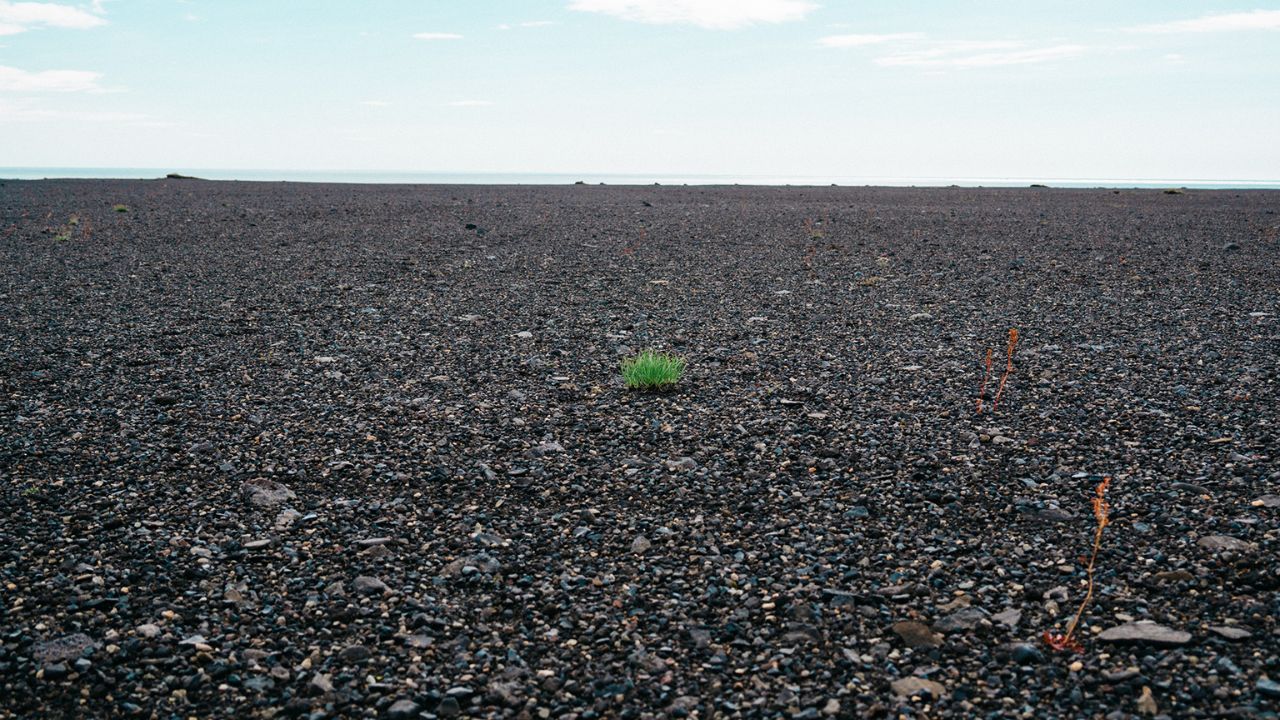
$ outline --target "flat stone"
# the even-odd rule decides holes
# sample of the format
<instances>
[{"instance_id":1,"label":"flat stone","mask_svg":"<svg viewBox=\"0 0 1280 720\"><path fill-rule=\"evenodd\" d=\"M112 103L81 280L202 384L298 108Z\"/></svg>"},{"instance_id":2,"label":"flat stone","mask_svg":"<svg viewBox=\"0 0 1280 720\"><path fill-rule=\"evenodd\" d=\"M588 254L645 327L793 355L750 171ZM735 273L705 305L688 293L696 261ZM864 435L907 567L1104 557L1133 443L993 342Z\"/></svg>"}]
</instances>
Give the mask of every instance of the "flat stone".
<instances>
[{"instance_id":1,"label":"flat stone","mask_svg":"<svg viewBox=\"0 0 1280 720\"><path fill-rule=\"evenodd\" d=\"M1262 695L1273 698L1280 698L1280 684L1268 678L1260 678L1257 682L1256 687L1257 691Z\"/></svg>"},{"instance_id":2,"label":"flat stone","mask_svg":"<svg viewBox=\"0 0 1280 720\"><path fill-rule=\"evenodd\" d=\"M981 609L969 607L961 609L936 622L933 627L934 631L945 632L967 631L974 628L985 618L985 614Z\"/></svg>"},{"instance_id":3,"label":"flat stone","mask_svg":"<svg viewBox=\"0 0 1280 720\"><path fill-rule=\"evenodd\" d=\"M1223 535L1211 535L1200 538L1197 544L1201 547L1215 552L1253 553L1258 547L1253 543L1229 536Z\"/></svg>"},{"instance_id":4,"label":"flat stone","mask_svg":"<svg viewBox=\"0 0 1280 720\"><path fill-rule=\"evenodd\" d=\"M909 648L935 647L941 646L943 637L933 632L924 624L913 621L899 621L892 626L893 630Z\"/></svg>"},{"instance_id":5,"label":"flat stone","mask_svg":"<svg viewBox=\"0 0 1280 720\"><path fill-rule=\"evenodd\" d=\"M97 644L89 637L82 633L74 633L43 642L37 643L32 647L32 658L43 664L47 664L73 660L82 656L85 652L96 648Z\"/></svg>"},{"instance_id":6,"label":"flat stone","mask_svg":"<svg viewBox=\"0 0 1280 720\"><path fill-rule=\"evenodd\" d=\"M273 540L269 539L258 539L245 542L242 547L246 550L253 551L265 549L271 546Z\"/></svg>"},{"instance_id":7,"label":"flat stone","mask_svg":"<svg viewBox=\"0 0 1280 720\"><path fill-rule=\"evenodd\" d=\"M1183 645L1191 641L1191 633L1177 630L1151 622L1136 622L1124 624L1106 629L1097 638L1103 642L1118 643L1145 643L1159 646L1174 647Z\"/></svg>"},{"instance_id":8,"label":"flat stone","mask_svg":"<svg viewBox=\"0 0 1280 720\"><path fill-rule=\"evenodd\" d=\"M1210 626L1210 631L1226 639L1234 641L1243 640L1252 638L1252 633L1245 629L1231 626Z\"/></svg>"},{"instance_id":9,"label":"flat stone","mask_svg":"<svg viewBox=\"0 0 1280 720\"><path fill-rule=\"evenodd\" d=\"M995 621L1012 628L1016 627L1020 622L1022 615L1022 610L1015 608L1010 608L995 614L991 617Z\"/></svg>"},{"instance_id":10,"label":"flat stone","mask_svg":"<svg viewBox=\"0 0 1280 720\"><path fill-rule=\"evenodd\" d=\"M385 593L390 590L385 583L376 577L368 576L357 576L353 582L354 591L369 594Z\"/></svg>"},{"instance_id":11,"label":"flat stone","mask_svg":"<svg viewBox=\"0 0 1280 720\"><path fill-rule=\"evenodd\" d=\"M891 685L894 694L900 698L908 698L928 694L930 698L936 700L945 696L945 687L938 682L914 676L893 681Z\"/></svg>"}]
</instances>

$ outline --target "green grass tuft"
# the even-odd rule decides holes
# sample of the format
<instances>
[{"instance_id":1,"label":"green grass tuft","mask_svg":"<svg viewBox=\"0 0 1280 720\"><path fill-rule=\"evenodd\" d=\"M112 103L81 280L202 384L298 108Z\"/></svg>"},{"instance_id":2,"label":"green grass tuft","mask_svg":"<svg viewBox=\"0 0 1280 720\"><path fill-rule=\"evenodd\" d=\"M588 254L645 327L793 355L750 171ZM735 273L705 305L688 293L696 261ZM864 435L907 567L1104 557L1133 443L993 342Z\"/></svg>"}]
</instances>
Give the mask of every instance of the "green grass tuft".
<instances>
[{"instance_id":1,"label":"green grass tuft","mask_svg":"<svg viewBox=\"0 0 1280 720\"><path fill-rule=\"evenodd\" d=\"M687 362L682 358L671 354L647 350L635 356L624 360L621 366L622 375L627 387L634 389L660 389L673 385L681 378Z\"/></svg>"},{"instance_id":2,"label":"green grass tuft","mask_svg":"<svg viewBox=\"0 0 1280 720\"><path fill-rule=\"evenodd\" d=\"M113 207L114 211L123 213L128 211L128 207L123 204L118 204Z\"/></svg>"}]
</instances>

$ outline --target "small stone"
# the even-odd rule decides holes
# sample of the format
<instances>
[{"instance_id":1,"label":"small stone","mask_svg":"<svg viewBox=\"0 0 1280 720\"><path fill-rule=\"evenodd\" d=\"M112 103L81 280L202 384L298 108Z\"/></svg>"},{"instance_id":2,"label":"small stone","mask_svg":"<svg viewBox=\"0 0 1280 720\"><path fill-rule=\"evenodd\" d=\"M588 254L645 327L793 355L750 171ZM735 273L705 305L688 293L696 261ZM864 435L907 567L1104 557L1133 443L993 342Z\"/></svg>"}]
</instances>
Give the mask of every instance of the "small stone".
<instances>
[{"instance_id":1,"label":"small stone","mask_svg":"<svg viewBox=\"0 0 1280 720\"><path fill-rule=\"evenodd\" d=\"M929 629L926 625L913 621L899 621L892 626L893 631L900 637L907 646L911 648L936 647L941 645L943 638Z\"/></svg>"},{"instance_id":2,"label":"small stone","mask_svg":"<svg viewBox=\"0 0 1280 720\"><path fill-rule=\"evenodd\" d=\"M531 339L534 337L532 332L528 331L523 331L515 333L514 337L520 339Z\"/></svg>"},{"instance_id":3,"label":"small stone","mask_svg":"<svg viewBox=\"0 0 1280 720\"><path fill-rule=\"evenodd\" d=\"M1188 643L1191 639L1191 634L1187 632L1176 630L1151 622L1137 622L1124 624L1106 629L1097 638L1103 642L1118 643L1144 643L1160 646L1176 647Z\"/></svg>"},{"instance_id":4,"label":"small stone","mask_svg":"<svg viewBox=\"0 0 1280 720\"><path fill-rule=\"evenodd\" d=\"M916 313L909 316L908 320L914 322L933 320L933 316L929 313L925 312L919 312L921 313Z\"/></svg>"},{"instance_id":5,"label":"small stone","mask_svg":"<svg viewBox=\"0 0 1280 720\"><path fill-rule=\"evenodd\" d=\"M292 508L286 508L277 515L274 522L274 528L277 530L284 530L289 528L299 519L303 517L302 513Z\"/></svg>"},{"instance_id":6,"label":"small stone","mask_svg":"<svg viewBox=\"0 0 1280 720\"><path fill-rule=\"evenodd\" d=\"M630 549L633 554L642 554L648 551L652 546L652 542L642 535L635 537Z\"/></svg>"},{"instance_id":7,"label":"small stone","mask_svg":"<svg viewBox=\"0 0 1280 720\"><path fill-rule=\"evenodd\" d=\"M309 689L314 693L319 694L325 694L332 693L334 689L329 675L316 673L312 678L308 684Z\"/></svg>"},{"instance_id":8,"label":"small stone","mask_svg":"<svg viewBox=\"0 0 1280 720\"><path fill-rule=\"evenodd\" d=\"M1070 672L1078 672L1082 670L1084 666L1082 662L1077 660L1071 663L1068 667Z\"/></svg>"},{"instance_id":9,"label":"small stone","mask_svg":"<svg viewBox=\"0 0 1280 720\"><path fill-rule=\"evenodd\" d=\"M840 714L841 705L838 699L830 697L824 705L821 711L823 715L834 716Z\"/></svg>"},{"instance_id":10,"label":"small stone","mask_svg":"<svg viewBox=\"0 0 1280 720\"><path fill-rule=\"evenodd\" d=\"M433 644L433 640L430 636L419 634L414 635L405 636L405 644L409 647L417 649L424 649L431 646Z\"/></svg>"},{"instance_id":11,"label":"small stone","mask_svg":"<svg viewBox=\"0 0 1280 720\"><path fill-rule=\"evenodd\" d=\"M1044 656L1040 649L1028 643L1017 643L1011 647L1011 658L1016 664L1023 665L1038 664L1044 661Z\"/></svg>"},{"instance_id":12,"label":"small stone","mask_svg":"<svg viewBox=\"0 0 1280 720\"><path fill-rule=\"evenodd\" d=\"M457 698L451 695L446 695L439 704L436 710L436 714L441 717L456 717L462 712Z\"/></svg>"},{"instance_id":13,"label":"small stone","mask_svg":"<svg viewBox=\"0 0 1280 720\"><path fill-rule=\"evenodd\" d=\"M412 700L408 699L401 699L394 702L387 710L387 717L393 720L405 720L416 717L420 712L420 706Z\"/></svg>"},{"instance_id":14,"label":"small stone","mask_svg":"<svg viewBox=\"0 0 1280 720\"><path fill-rule=\"evenodd\" d=\"M386 536L382 537L378 537L361 539L356 541L356 545L367 548L377 546L381 546L391 542L391 538Z\"/></svg>"},{"instance_id":15,"label":"small stone","mask_svg":"<svg viewBox=\"0 0 1280 720\"><path fill-rule=\"evenodd\" d=\"M161 629L157 625L149 623L139 625L135 628L135 632L140 636L148 639L157 637L161 633Z\"/></svg>"},{"instance_id":16,"label":"small stone","mask_svg":"<svg viewBox=\"0 0 1280 720\"><path fill-rule=\"evenodd\" d=\"M1280 507L1280 495L1264 495L1253 502L1252 505L1271 508Z\"/></svg>"},{"instance_id":17,"label":"small stone","mask_svg":"<svg viewBox=\"0 0 1280 720\"><path fill-rule=\"evenodd\" d=\"M1149 687L1144 686L1140 696L1136 702L1138 712L1144 715L1151 716L1157 715L1159 711L1157 704Z\"/></svg>"},{"instance_id":18,"label":"small stone","mask_svg":"<svg viewBox=\"0 0 1280 720\"><path fill-rule=\"evenodd\" d=\"M273 540L267 539L257 539L245 542L242 547L246 550L251 551L255 551L265 549L271 546Z\"/></svg>"},{"instance_id":19,"label":"small stone","mask_svg":"<svg viewBox=\"0 0 1280 720\"><path fill-rule=\"evenodd\" d=\"M891 685L894 694L901 698L908 698L925 694L934 700L941 699L945 694L945 687L938 682L914 676L893 681Z\"/></svg>"},{"instance_id":20,"label":"small stone","mask_svg":"<svg viewBox=\"0 0 1280 720\"><path fill-rule=\"evenodd\" d=\"M669 459L663 462L670 472L690 471L695 470L699 465L693 458L685 456L674 460Z\"/></svg>"},{"instance_id":21,"label":"small stone","mask_svg":"<svg viewBox=\"0 0 1280 720\"><path fill-rule=\"evenodd\" d=\"M378 578L370 576L357 576L353 582L353 587L356 592L371 594L385 593L389 591L388 586Z\"/></svg>"},{"instance_id":22,"label":"small stone","mask_svg":"<svg viewBox=\"0 0 1280 720\"><path fill-rule=\"evenodd\" d=\"M338 658L342 661L348 663L358 662L366 659L371 656L371 652L367 647L357 644L348 646L338 653Z\"/></svg>"},{"instance_id":23,"label":"small stone","mask_svg":"<svg viewBox=\"0 0 1280 720\"><path fill-rule=\"evenodd\" d=\"M45 666L42 671L44 679L55 681L65 679L69 673L67 666L62 663L53 663Z\"/></svg>"},{"instance_id":24,"label":"small stone","mask_svg":"<svg viewBox=\"0 0 1280 720\"><path fill-rule=\"evenodd\" d=\"M1256 688L1259 693L1265 696L1273 698L1280 698L1280 683L1264 677L1257 680Z\"/></svg>"}]
</instances>

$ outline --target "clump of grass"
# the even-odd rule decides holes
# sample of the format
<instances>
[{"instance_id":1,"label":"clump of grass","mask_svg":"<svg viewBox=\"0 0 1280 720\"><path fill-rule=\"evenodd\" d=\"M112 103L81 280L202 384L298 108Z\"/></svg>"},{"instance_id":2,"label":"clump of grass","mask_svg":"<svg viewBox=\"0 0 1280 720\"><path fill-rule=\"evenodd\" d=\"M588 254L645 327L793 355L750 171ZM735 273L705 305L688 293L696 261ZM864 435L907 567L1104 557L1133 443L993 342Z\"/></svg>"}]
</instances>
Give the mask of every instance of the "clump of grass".
<instances>
[{"instance_id":1,"label":"clump of grass","mask_svg":"<svg viewBox=\"0 0 1280 720\"><path fill-rule=\"evenodd\" d=\"M128 207L123 204L116 204L113 208L115 212L119 212L121 213L128 212Z\"/></svg>"},{"instance_id":2,"label":"clump of grass","mask_svg":"<svg viewBox=\"0 0 1280 720\"><path fill-rule=\"evenodd\" d=\"M1105 476L1100 484L1096 487L1095 496L1092 501L1093 511L1096 523L1092 552L1086 569L1087 579L1087 592L1076 614L1068 625L1065 633L1057 634L1047 631L1043 633L1043 640L1053 649L1061 651L1067 650L1077 652L1083 652L1083 647L1074 636L1085 609L1092 599L1095 588L1094 574L1096 561L1100 548L1104 529L1109 525L1110 505L1106 499L1105 495L1111 481L1111 476Z\"/></svg>"},{"instance_id":3,"label":"clump of grass","mask_svg":"<svg viewBox=\"0 0 1280 720\"><path fill-rule=\"evenodd\" d=\"M627 388L647 390L660 389L672 386L680 379L686 366L685 359L672 354L646 350L635 356L625 359L621 365L622 375Z\"/></svg>"}]
</instances>

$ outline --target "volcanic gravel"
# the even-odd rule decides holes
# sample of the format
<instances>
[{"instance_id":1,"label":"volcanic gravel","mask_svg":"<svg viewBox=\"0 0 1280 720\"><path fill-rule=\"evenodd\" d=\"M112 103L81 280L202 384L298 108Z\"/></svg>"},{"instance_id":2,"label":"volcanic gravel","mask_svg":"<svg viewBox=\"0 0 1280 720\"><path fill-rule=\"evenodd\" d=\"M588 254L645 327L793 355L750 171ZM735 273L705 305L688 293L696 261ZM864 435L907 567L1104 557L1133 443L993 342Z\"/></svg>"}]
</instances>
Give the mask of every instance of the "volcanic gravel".
<instances>
[{"instance_id":1,"label":"volcanic gravel","mask_svg":"<svg viewBox=\"0 0 1280 720\"><path fill-rule=\"evenodd\" d=\"M1280 193L1019 189L361 186L163 180L0 182L0 717L1108 717L1275 717L1280 704L1280 392ZM1053 651L1040 634L1063 629L1084 597L1094 488L1108 474L1113 510L1098 559L1097 591L1081 625L1082 654ZM687 357L687 375L668 393L628 392L617 370L621 357L651 347ZM1011 327L1021 334L1003 396L992 409ZM981 415L975 411L988 347L995 360Z\"/></svg>"}]
</instances>

